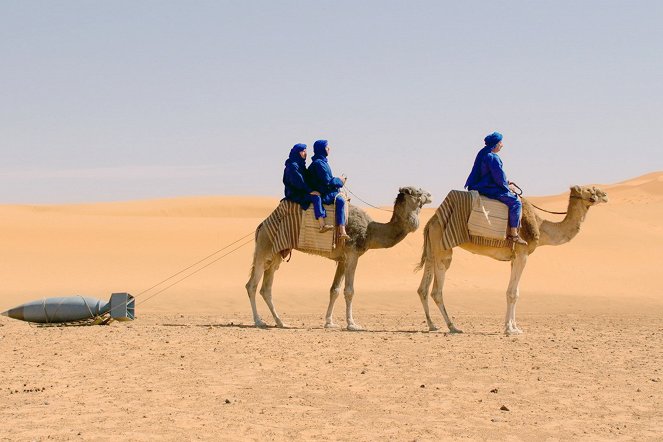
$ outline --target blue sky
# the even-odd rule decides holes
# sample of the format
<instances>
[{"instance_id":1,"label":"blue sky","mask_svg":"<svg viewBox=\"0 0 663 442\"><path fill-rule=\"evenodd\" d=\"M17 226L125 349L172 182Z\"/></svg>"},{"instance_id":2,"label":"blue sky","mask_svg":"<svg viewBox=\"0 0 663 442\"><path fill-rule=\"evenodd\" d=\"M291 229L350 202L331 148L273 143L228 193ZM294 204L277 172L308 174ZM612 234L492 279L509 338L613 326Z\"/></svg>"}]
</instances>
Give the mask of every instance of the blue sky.
<instances>
[{"instance_id":1,"label":"blue sky","mask_svg":"<svg viewBox=\"0 0 663 442\"><path fill-rule=\"evenodd\" d=\"M375 204L390 204L399 186L416 184L432 192L437 204L451 188L461 188L484 136L496 129L505 135L502 156L508 176L532 195L562 193L572 184L615 182L663 168L659 148L663 115L663 32L659 22L663 14L663 1L214 1L21 1L0 1L0 203L70 203L197 195L238 194L280 196L283 163L292 144L324 138L330 140L332 169L349 176L348 187L359 196Z\"/></svg>"}]
</instances>

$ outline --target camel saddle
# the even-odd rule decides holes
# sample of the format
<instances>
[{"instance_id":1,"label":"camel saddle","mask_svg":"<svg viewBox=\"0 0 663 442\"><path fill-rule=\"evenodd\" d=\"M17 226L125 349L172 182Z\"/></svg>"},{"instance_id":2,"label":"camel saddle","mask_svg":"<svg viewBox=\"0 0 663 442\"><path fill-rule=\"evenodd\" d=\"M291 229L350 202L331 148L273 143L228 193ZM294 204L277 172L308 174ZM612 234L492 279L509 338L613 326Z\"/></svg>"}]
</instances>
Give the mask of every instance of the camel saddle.
<instances>
[{"instance_id":1,"label":"camel saddle","mask_svg":"<svg viewBox=\"0 0 663 442\"><path fill-rule=\"evenodd\" d=\"M302 210L300 204L283 199L274 211L262 222L261 227L265 228L272 245L272 250L274 254L280 253L283 258L287 257L292 249L294 249L329 257L336 246L336 239L335 229L320 234L319 222L315 218L312 206L307 210ZM324 205L327 215L327 219L335 220L335 205Z\"/></svg>"},{"instance_id":2,"label":"camel saddle","mask_svg":"<svg viewBox=\"0 0 663 442\"><path fill-rule=\"evenodd\" d=\"M472 193L467 191L451 190L436 211L435 215L443 228L442 246L446 251L463 243L470 242L479 245L501 248L506 247L512 248L512 243L505 238L508 221L502 227L498 227L496 222L492 221L487 230L492 230L497 238L488 236L484 233L477 235L470 233L469 220L473 210L473 200ZM522 197L523 207L521 234L528 242L534 243L538 241L539 235L536 216L531 205L526 199ZM478 214L474 216L486 218L483 212L494 212L498 206L491 205L491 201L503 205L500 201L489 200L489 208L477 209ZM508 220L508 209L505 204L506 214L498 217Z\"/></svg>"},{"instance_id":3,"label":"camel saddle","mask_svg":"<svg viewBox=\"0 0 663 442\"><path fill-rule=\"evenodd\" d=\"M335 242L336 236L335 234L336 228L321 234L319 222L315 217L313 208L309 206L309 209L302 211L302 223L299 233L297 249L303 251L316 254L330 254L335 247ZM335 220L335 205L323 205L327 215L327 220Z\"/></svg>"},{"instance_id":4,"label":"camel saddle","mask_svg":"<svg viewBox=\"0 0 663 442\"><path fill-rule=\"evenodd\" d=\"M472 198L472 207L468 221L468 230L471 236L487 238L499 240L505 240L507 234L509 213L508 206L500 201L481 195L476 191L470 191Z\"/></svg>"}]
</instances>

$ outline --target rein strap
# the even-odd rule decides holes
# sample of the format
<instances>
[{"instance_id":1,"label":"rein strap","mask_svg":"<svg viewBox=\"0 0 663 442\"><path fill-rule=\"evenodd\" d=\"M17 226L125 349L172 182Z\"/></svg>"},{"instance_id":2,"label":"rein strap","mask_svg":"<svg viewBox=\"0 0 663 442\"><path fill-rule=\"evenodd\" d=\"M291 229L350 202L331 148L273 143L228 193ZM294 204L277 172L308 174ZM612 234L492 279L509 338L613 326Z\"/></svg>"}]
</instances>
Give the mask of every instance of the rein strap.
<instances>
[{"instance_id":1,"label":"rein strap","mask_svg":"<svg viewBox=\"0 0 663 442\"><path fill-rule=\"evenodd\" d=\"M539 207L530 202L529 202L533 207L541 211L552 214L561 215L565 215L569 212L562 212L550 211ZM516 183L512 182L510 184L517 188L520 192L516 195L521 196L523 195L523 191ZM580 197L570 196L573 198L578 198Z\"/></svg>"}]
</instances>

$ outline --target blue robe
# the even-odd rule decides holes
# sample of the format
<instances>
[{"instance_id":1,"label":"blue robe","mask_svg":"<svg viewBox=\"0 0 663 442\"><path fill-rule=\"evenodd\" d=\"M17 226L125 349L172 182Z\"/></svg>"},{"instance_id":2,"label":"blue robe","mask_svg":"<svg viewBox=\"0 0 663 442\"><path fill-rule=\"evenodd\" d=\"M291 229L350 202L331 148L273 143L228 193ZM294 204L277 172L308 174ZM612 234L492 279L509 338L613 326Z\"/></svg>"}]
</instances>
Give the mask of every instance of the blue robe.
<instances>
[{"instance_id":1,"label":"blue robe","mask_svg":"<svg viewBox=\"0 0 663 442\"><path fill-rule=\"evenodd\" d=\"M324 147L316 143L314 146L314 155L311 163L308 168L308 177L310 186L315 190L320 192L323 204L334 204L336 201L336 224L341 225L345 225L346 221L345 216L345 201L342 196L338 196L340 190L344 184L340 178L334 177L328 162L326 151Z\"/></svg>"},{"instance_id":2,"label":"blue robe","mask_svg":"<svg viewBox=\"0 0 663 442\"><path fill-rule=\"evenodd\" d=\"M308 168L309 176L309 181L312 188L321 193L323 204L332 204L336 196L344 184L340 178L334 177L326 156L326 152L323 154L316 150L311 163Z\"/></svg>"},{"instance_id":3,"label":"blue robe","mask_svg":"<svg viewBox=\"0 0 663 442\"><path fill-rule=\"evenodd\" d=\"M293 148L288 159L285 163L285 167L283 175L284 193L287 200L293 201L301 204L304 210L308 209L309 203L305 197L312 191L305 179L306 169L305 160L300 156L298 151Z\"/></svg>"},{"instance_id":4,"label":"blue robe","mask_svg":"<svg viewBox=\"0 0 663 442\"><path fill-rule=\"evenodd\" d=\"M316 219L326 216L320 196L315 195L311 195L312 190L307 182L306 178L308 174L304 160L299 153L303 148L293 147L288 158L285 163L285 167L283 177L285 199L299 203L303 210L307 210L310 204L313 204Z\"/></svg>"},{"instance_id":5,"label":"blue robe","mask_svg":"<svg viewBox=\"0 0 663 442\"><path fill-rule=\"evenodd\" d=\"M493 146L487 146L482 149L478 153L472 170L464 186L469 190L475 190L486 197L499 200L509 207L509 227L519 227L522 209L522 204L517 195L510 190L507 178L503 168L503 164L500 158L497 154L492 152Z\"/></svg>"}]
</instances>

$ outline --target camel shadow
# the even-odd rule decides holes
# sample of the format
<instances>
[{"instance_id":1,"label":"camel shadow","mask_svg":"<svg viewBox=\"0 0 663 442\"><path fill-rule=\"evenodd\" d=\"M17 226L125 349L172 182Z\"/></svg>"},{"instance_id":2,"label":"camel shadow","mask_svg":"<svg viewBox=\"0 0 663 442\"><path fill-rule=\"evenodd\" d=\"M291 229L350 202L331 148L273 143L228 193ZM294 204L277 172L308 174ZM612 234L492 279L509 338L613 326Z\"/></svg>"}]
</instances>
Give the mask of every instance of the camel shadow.
<instances>
[{"instance_id":1,"label":"camel shadow","mask_svg":"<svg viewBox=\"0 0 663 442\"><path fill-rule=\"evenodd\" d=\"M252 324L248 324L229 322L231 323L217 323L195 324L186 324L164 323L159 325L166 327L187 327L210 328L230 328L249 329L266 330L271 329L294 330L302 330L311 329L308 327L300 327L292 326L282 327L278 327L275 325L268 325L264 327L257 327Z\"/></svg>"},{"instance_id":2,"label":"camel shadow","mask_svg":"<svg viewBox=\"0 0 663 442\"><path fill-rule=\"evenodd\" d=\"M261 328L257 327L252 324L246 324L230 322L231 323L219 323L211 324L213 323L203 324L184 324L166 323L160 324L160 326L167 327L188 327L211 328L228 328L251 329L256 329L260 330L265 329L276 329L280 328L274 325L269 325L265 327ZM300 327L282 327L282 329L304 329L306 328Z\"/></svg>"},{"instance_id":3,"label":"camel shadow","mask_svg":"<svg viewBox=\"0 0 663 442\"><path fill-rule=\"evenodd\" d=\"M232 323L226 324L194 324L180 323L182 324L174 323L163 323L158 326L165 327L190 327L213 328L255 328L255 326L246 324L236 324Z\"/></svg>"},{"instance_id":4,"label":"camel shadow","mask_svg":"<svg viewBox=\"0 0 663 442\"><path fill-rule=\"evenodd\" d=\"M363 334L402 334L409 335L420 334L441 335L447 337L460 336L502 336L503 332L475 331L459 333L454 333L439 331L432 332L427 330L399 329L371 329L351 331L341 328L329 329L322 326L309 327L303 326L296 326L278 327L275 325L269 325L263 328L259 328L252 324L248 324L229 322L231 323L182 324L172 323L164 323L159 325L166 327L196 327L200 328L239 329L278 330L303 330L352 333Z\"/></svg>"},{"instance_id":5,"label":"camel shadow","mask_svg":"<svg viewBox=\"0 0 663 442\"><path fill-rule=\"evenodd\" d=\"M414 334L420 334L441 335L447 337L452 337L456 336L460 337L465 336L496 336L503 335L503 333L497 332L479 332L481 331L473 332L453 333L449 332L421 330L388 330L385 329L381 330L367 330L357 331L357 333L391 333Z\"/></svg>"},{"instance_id":6,"label":"camel shadow","mask_svg":"<svg viewBox=\"0 0 663 442\"><path fill-rule=\"evenodd\" d=\"M309 327L305 326L294 326L278 327L275 325L268 325L265 327L259 328L252 324L248 324L229 322L231 323L217 323L195 324L188 324L166 323L160 324L160 326L167 327L188 327L211 328L231 328L246 329L269 330L317 330L333 332L366 333L402 333L406 334L427 333L429 332L414 330L389 330L385 329L379 330L369 330L349 331L341 328L329 329L322 326Z\"/></svg>"}]
</instances>

